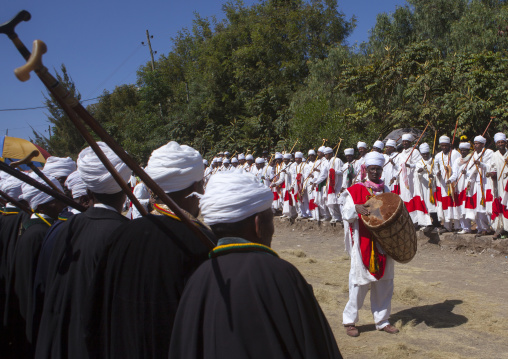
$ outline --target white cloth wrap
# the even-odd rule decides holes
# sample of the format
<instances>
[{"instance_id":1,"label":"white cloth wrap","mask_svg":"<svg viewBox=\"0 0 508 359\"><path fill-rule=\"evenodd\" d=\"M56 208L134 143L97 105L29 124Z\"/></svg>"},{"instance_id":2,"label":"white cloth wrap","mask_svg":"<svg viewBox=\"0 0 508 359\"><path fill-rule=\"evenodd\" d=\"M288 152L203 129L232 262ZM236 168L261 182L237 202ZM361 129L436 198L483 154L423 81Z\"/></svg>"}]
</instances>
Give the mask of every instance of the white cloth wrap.
<instances>
[{"instance_id":1,"label":"white cloth wrap","mask_svg":"<svg viewBox=\"0 0 508 359\"><path fill-rule=\"evenodd\" d=\"M441 136L439 139L439 144L441 144L445 143L450 144L451 142L450 138L447 136Z\"/></svg>"},{"instance_id":2,"label":"white cloth wrap","mask_svg":"<svg viewBox=\"0 0 508 359\"><path fill-rule=\"evenodd\" d=\"M238 160L245 160L245 156L243 153L241 154L238 155Z\"/></svg>"},{"instance_id":3,"label":"white cloth wrap","mask_svg":"<svg viewBox=\"0 0 508 359\"><path fill-rule=\"evenodd\" d=\"M382 141L378 140L373 144L373 147L375 147L382 150L384 149L384 143Z\"/></svg>"},{"instance_id":4,"label":"white cloth wrap","mask_svg":"<svg viewBox=\"0 0 508 359\"><path fill-rule=\"evenodd\" d=\"M330 147L326 147L323 152L325 154L329 154L333 153L333 149Z\"/></svg>"},{"instance_id":5,"label":"white cloth wrap","mask_svg":"<svg viewBox=\"0 0 508 359\"><path fill-rule=\"evenodd\" d=\"M202 158L198 151L186 145L180 145L172 140L171 142L153 151L146 167L145 171L166 193L179 191L189 187L195 182L201 181L204 176Z\"/></svg>"},{"instance_id":6,"label":"white cloth wrap","mask_svg":"<svg viewBox=\"0 0 508 359\"><path fill-rule=\"evenodd\" d=\"M265 162L264 158L260 157L258 157L257 159L256 157L255 163L257 164L261 164Z\"/></svg>"},{"instance_id":7,"label":"white cloth wrap","mask_svg":"<svg viewBox=\"0 0 508 359\"><path fill-rule=\"evenodd\" d=\"M357 147L358 149L364 147L362 148L367 148L367 146L366 142L363 142L361 141L357 143Z\"/></svg>"},{"instance_id":8,"label":"white cloth wrap","mask_svg":"<svg viewBox=\"0 0 508 359\"><path fill-rule=\"evenodd\" d=\"M225 164L229 164L230 162L231 161L227 158L225 159L224 159L223 163Z\"/></svg>"},{"instance_id":9,"label":"white cloth wrap","mask_svg":"<svg viewBox=\"0 0 508 359\"><path fill-rule=\"evenodd\" d=\"M308 151L308 155L316 155L316 152L312 149Z\"/></svg>"},{"instance_id":10,"label":"white cloth wrap","mask_svg":"<svg viewBox=\"0 0 508 359\"><path fill-rule=\"evenodd\" d=\"M254 162L254 158L252 154L248 154L245 158L247 160L253 160Z\"/></svg>"},{"instance_id":11,"label":"white cloth wrap","mask_svg":"<svg viewBox=\"0 0 508 359\"><path fill-rule=\"evenodd\" d=\"M289 153L285 153L283 156L284 159L291 159L292 157L293 156Z\"/></svg>"},{"instance_id":12,"label":"white cloth wrap","mask_svg":"<svg viewBox=\"0 0 508 359\"><path fill-rule=\"evenodd\" d=\"M414 136L411 134L403 134L402 137L402 141L412 141L414 140Z\"/></svg>"},{"instance_id":13,"label":"white cloth wrap","mask_svg":"<svg viewBox=\"0 0 508 359\"><path fill-rule=\"evenodd\" d=\"M506 141L506 136L505 134L500 132L501 133L496 133L494 136L494 142L502 141Z\"/></svg>"},{"instance_id":14,"label":"white cloth wrap","mask_svg":"<svg viewBox=\"0 0 508 359\"><path fill-rule=\"evenodd\" d=\"M477 136L474 138L474 142L479 142L484 144L486 143L486 139L482 136Z\"/></svg>"},{"instance_id":15,"label":"white cloth wrap","mask_svg":"<svg viewBox=\"0 0 508 359\"><path fill-rule=\"evenodd\" d=\"M87 195L87 188L86 184L82 181L81 177L78 171L74 171L76 172L71 173L67 178L64 185L72 192L72 195L74 199Z\"/></svg>"},{"instance_id":16,"label":"white cloth wrap","mask_svg":"<svg viewBox=\"0 0 508 359\"><path fill-rule=\"evenodd\" d=\"M378 166L383 166L385 162L385 160L384 156L380 153L373 151L375 152L370 152L365 155L365 166L368 167L373 165Z\"/></svg>"},{"instance_id":17,"label":"white cloth wrap","mask_svg":"<svg viewBox=\"0 0 508 359\"><path fill-rule=\"evenodd\" d=\"M21 198L27 201L34 212L39 205L52 201L53 197L26 183L23 183L22 187L22 194ZM58 180L54 177L50 175L46 174L46 177L55 184L57 188L64 192ZM31 173L30 176L32 178L43 185L47 186L46 182L42 179L35 173Z\"/></svg>"},{"instance_id":18,"label":"white cloth wrap","mask_svg":"<svg viewBox=\"0 0 508 359\"><path fill-rule=\"evenodd\" d=\"M271 208L273 197L272 191L263 184L253 175L241 170L225 172L218 173L214 176L209 181L204 195L201 196L200 203L200 208L204 222L208 225L213 225L219 223L234 223Z\"/></svg>"},{"instance_id":19,"label":"white cloth wrap","mask_svg":"<svg viewBox=\"0 0 508 359\"><path fill-rule=\"evenodd\" d=\"M459 145L459 149L470 149L470 143L468 142L461 142Z\"/></svg>"},{"instance_id":20,"label":"white cloth wrap","mask_svg":"<svg viewBox=\"0 0 508 359\"><path fill-rule=\"evenodd\" d=\"M82 180L91 191L95 193L106 194L113 194L121 191L121 188L110 173L102 163L90 146L80 152L77 162L78 166L78 170ZM131 171L127 165L103 142L97 142L98 145L123 179L127 181L131 175ZM200 161L201 168L203 166Z\"/></svg>"},{"instance_id":21,"label":"white cloth wrap","mask_svg":"<svg viewBox=\"0 0 508 359\"><path fill-rule=\"evenodd\" d=\"M276 152L275 157L275 159L282 159L282 154L278 152Z\"/></svg>"},{"instance_id":22,"label":"white cloth wrap","mask_svg":"<svg viewBox=\"0 0 508 359\"><path fill-rule=\"evenodd\" d=\"M22 195L22 186L24 183L23 181L19 180L16 177L6 174L2 178L2 183L1 190L11 197L16 200L19 200L21 195Z\"/></svg>"},{"instance_id":23,"label":"white cloth wrap","mask_svg":"<svg viewBox=\"0 0 508 359\"><path fill-rule=\"evenodd\" d=\"M320 152L322 152L322 154L325 148L325 146L320 146L322 147L319 147L317 151Z\"/></svg>"},{"instance_id":24,"label":"white cloth wrap","mask_svg":"<svg viewBox=\"0 0 508 359\"><path fill-rule=\"evenodd\" d=\"M203 163L204 165L208 165L208 161L205 159L203 159Z\"/></svg>"},{"instance_id":25,"label":"white cloth wrap","mask_svg":"<svg viewBox=\"0 0 508 359\"><path fill-rule=\"evenodd\" d=\"M419 147L420 152L423 153L428 153L430 152L430 148L428 144L426 143L422 143Z\"/></svg>"},{"instance_id":26,"label":"white cloth wrap","mask_svg":"<svg viewBox=\"0 0 508 359\"><path fill-rule=\"evenodd\" d=\"M301 152L296 152L295 154L295 158L303 158L303 153Z\"/></svg>"},{"instance_id":27,"label":"white cloth wrap","mask_svg":"<svg viewBox=\"0 0 508 359\"><path fill-rule=\"evenodd\" d=\"M61 177L65 177L69 176L72 172L76 171L76 163L69 157L64 158L52 156L47 159L43 169L43 171L46 175L50 175L57 178Z\"/></svg>"},{"instance_id":28,"label":"white cloth wrap","mask_svg":"<svg viewBox=\"0 0 508 359\"><path fill-rule=\"evenodd\" d=\"M347 155L354 155L354 149L352 148L347 148L344 150L344 154Z\"/></svg>"},{"instance_id":29,"label":"white cloth wrap","mask_svg":"<svg viewBox=\"0 0 508 359\"><path fill-rule=\"evenodd\" d=\"M231 163L238 163L238 159L235 157L231 159Z\"/></svg>"},{"instance_id":30,"label":"white cloth wrap","mask_svg":"<svg viewBox=\"0 0 508 359\"><path fill-rule=\"evenodd\" d=\"M388 139L390 140L387 140L386 145L387 146L396 147L396 141L392 139Z\"/></svg>"}]
</instances>

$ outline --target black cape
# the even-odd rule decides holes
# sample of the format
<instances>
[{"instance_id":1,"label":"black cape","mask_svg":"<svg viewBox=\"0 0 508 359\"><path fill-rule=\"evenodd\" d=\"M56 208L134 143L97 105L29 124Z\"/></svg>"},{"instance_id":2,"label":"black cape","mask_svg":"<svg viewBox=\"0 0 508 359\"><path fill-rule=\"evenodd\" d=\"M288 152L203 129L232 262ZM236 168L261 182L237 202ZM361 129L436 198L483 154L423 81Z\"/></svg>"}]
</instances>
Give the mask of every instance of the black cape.
<instances>
[{"instance_id":1,"label":"black cape","mask_svg":"<svg viewBox=\"0 0 508 359\"><path fill-rule=\"evenodd\" d=\"M36 346L35 357L51 359L68 358L87 358L83 332L82 313L83 304L96 266L105 249L106 240L114 233L121 224L129 220L115 211L102 208L92 207L85 212L74 216L62 224L56 236L47 276L46 291Z\"/></svg>"},{"instance_id":2,"label":"black cape","mask_svg":"<svg viewBox=\"0 0 508 359\"><path fill-rule=\"evenodd\" d=\"M175 321L169 358L205 358L210 359L236 358L260 358L265 359L274 358L311 359L342 358L331 329L314 295L311 287L293 265L275 256L262 252L247 252L245 253L227 253L204 263L195 273L186 286Z\"/></svg>"},{"instance_id":3,"label":"black cape","mask_svg":"<svg viewBox=\"0 0 508 359\"><path fill-rule=\"evenodd\" d=\"M7 337L10 343L10 350L12 357L19 358L29 358L33 357L33 352L31 326L27 326L27 322L31 323L32 314L33 288L35 269L43 238L50 227L47 223L38 218L33 218L28 220L23 223L24 232L18 239L16 245L12 270L7 287L6 310L4 320L7 332ZM46 220L51 224L53 220Z\"/></svg>"},{"instance_id":4,"label":"black cape","mask_svg":"<svg viewBox=\"0 0 508 359\"><path fill-rule=\"evenodd\" d=\"M16 244L19 235L23 233L22 223L29 219L30 215L16 208L6 207L2 216L0 231L0 353L9 353L9 343L7 337L6 328L4 320L4 314L8 309L6 306L6 298L14 261L14 256Z\"/></svg>"},{"instance_id":5,"label":"black cape","mask_svg":"<svg viewBox=\"0 0 508 359\"><path fill-rule=\"evenodd\" d=\"M86 325L87 344L91 358L167 358L174 317L186 282L195 269L207 258L208 249L181 221L165 216L148 215L146 217L134 220L121 227L112 238L109 249L98 268L90 292L89 307L86 311ZM203 227L199 226L209 236L213 235Z\"/></svg>"}]
</instances>

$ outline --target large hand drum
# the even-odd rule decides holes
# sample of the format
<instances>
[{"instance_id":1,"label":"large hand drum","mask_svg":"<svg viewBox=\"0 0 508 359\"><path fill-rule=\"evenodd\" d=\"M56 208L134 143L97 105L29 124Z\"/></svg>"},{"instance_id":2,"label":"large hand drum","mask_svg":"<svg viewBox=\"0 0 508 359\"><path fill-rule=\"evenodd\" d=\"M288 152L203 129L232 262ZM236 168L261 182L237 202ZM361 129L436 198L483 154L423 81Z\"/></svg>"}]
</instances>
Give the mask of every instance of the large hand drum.
<instances>
[{"instance_id":1,"label":"large hand drum","mask_svg":"<svg viewBox=\"0 0 508 359\"><path fill-rule=\"evenodd\" d=\"M408 212L402 200L397 194L391 193L384 193L371 198L364 204L369 206L370 216L361 216L364 224L386 253L399 263L407 263L415 256L417 249L417 241L415 228Z\"/></svg>"}]
</instances>

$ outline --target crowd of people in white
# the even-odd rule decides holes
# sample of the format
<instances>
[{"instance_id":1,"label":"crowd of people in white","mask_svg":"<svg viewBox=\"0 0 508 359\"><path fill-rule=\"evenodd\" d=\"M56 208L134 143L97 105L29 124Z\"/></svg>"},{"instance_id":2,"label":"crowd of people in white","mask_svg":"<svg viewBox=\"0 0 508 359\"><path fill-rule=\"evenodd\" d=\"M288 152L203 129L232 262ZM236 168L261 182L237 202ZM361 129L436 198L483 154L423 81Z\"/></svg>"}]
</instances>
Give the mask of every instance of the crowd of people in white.
<instances>
[{"instance_id":1,"label":"crowd of people in white","mask_svg":"<svg viewBox=\"0 0 508 359\"><path fill-rule=\"evenodd\" d=\"M345 189L366 179L365 156L370 151L382 152L385 159L382 178L391 191L400 195L417 229L425 231L472 233L476 224L476 236L493 234L495 238L500 238L508 228L508 218L506 186L508 176L506 142L506 134L498 133L493 137L497 151L486 148L486 138L477 135L472 142L460 142L458 149L453 148L450 138L446 135L438 138L439 153L434 154L428 143L414 144L415 138L410 134L405 134L399 139L378 140L370 147L364 142L358 142L357 149L347 148L343 151L343 160L338 155L338 149L322 146L316 151L285 153L278 152L271 156L265 151L261 157L241 154L231 158L228 152L216 154L208 167L208 161L204 159L205 173L205 183L218 172L242 169L253 174L273 192L273 211L285 217L300 220L342 222L341 209L343 205Z\"/></svg>"}]
</instances>

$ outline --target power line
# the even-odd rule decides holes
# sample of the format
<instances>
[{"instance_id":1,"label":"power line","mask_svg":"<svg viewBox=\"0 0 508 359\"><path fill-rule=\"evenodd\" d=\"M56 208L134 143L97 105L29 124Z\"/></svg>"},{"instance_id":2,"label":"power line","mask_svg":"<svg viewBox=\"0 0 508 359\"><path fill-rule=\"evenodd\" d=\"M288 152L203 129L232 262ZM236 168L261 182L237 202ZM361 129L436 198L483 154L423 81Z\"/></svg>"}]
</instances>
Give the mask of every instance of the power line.
<instances>
[{"instance_id":1,"label":"power line","mask_svg":"<svg viewBox=\"0 0 508 359\"><path fill-rule=\"evenodd\" d=\"M46 106L39 106L37 107L18 108L6 109L0 109L0 112L17 111L33 110L40 109L44 109L48 107ZM80 102L85 102L95 100L100 98L102 96L99 96L97 97L84 100L80 100Z\"/></svg>"}]
</instances>

